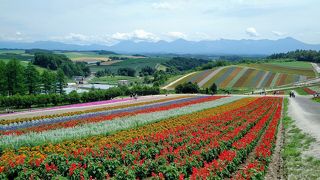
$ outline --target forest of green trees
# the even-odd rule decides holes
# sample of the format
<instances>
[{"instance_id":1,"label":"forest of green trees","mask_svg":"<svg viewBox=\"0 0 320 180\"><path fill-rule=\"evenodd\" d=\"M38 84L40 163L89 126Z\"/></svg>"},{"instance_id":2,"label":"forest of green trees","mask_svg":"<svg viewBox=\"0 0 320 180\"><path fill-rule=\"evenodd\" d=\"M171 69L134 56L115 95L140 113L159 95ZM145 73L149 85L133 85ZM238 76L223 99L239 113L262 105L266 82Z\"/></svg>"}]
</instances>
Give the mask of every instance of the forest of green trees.
<instances>
[{"instance_id":1,"label":"forest of green trees","mask_svg":"<svg viewBox=\"0 0 320 180\"><path fill-rule=\"evenodd\" d=\"M155 95L160 93L159 87L140 86L136 86L130 87L122 86L120 87L116 87L105 90L92 90L88 92L78 93L75 90L68 94L59 94L55 93L49 94L22 95L18 94L11 96L0 96L0 107L21 108L41 107L62 105L80 103L91 102L95 101L108 100L118 96L126 96L134 94L141 95L151 95L151 94Z\"/></svg>"},{"instance_id":2,"label":"forest of green trees","mask_svg":"<svg viewBox=\"0 0 320 180\"><path fill-rule=\"evenodd\" d=\"M294 59L298 61L305 61L317 63L320 63L320 51L310 50L295 50L297 51L292 51L285 53L281 53L273 54L268 57L270 59L281 59L285 58Z\"/></svg>"},{"instance_id":3,"label":"forest of green trees","mask_svg":"<svg viewBox=\"0 0 320 180\"><path fill-rule=\"evenodd\" d=\"M159 94L160 90L159 87L138 86L129 87L117 87L106 90L93 90L88 92L80 93L74 91L68 94L64 94L64 88L66 84L66 77L62 69L58 67L57 71L44 70L41 74L31 62L25 67L21 64L19 60L11 60L6 63L0 60L0 107L29 108L31 107L60 105L77 103L111 99L117 96L135 94L142 95Z\"/></svg>"},{"instance_id":4,"label":"forest of green trees","mask_svg":"<svg viewBox=\"0 0 320 180\"><path fill-rule=\"evenodd\" d=\"M36 52L34 55L34 60L31 62L35 65L46 68L51 70L55 70L60 69L63 71L65 75L69 77L76 76L88 76L90 75L90 71L89 67L87 67L85 63L81 62L77 62L75 63L70 60L67 56L60 54L56 54L45 52Z\"/></svg>"},{"instance_id":5,"label":"forest of green trees","mask_svg":"<svg viewBox=\"0 0 320 180\"><path fill-rule=\"evenodd\" d=\"M54 93L58 93L62 94L66 82L64 73L60 68L56 72L45 70L41 73L37 70L35 66L30 63L25 67L17 60L11 60L7 63L2 62L4 61L0 61L0 95L7 96L18 94L23 95L27 94L32 95L44 93L45 94Z\"/></svg>"},{"instance_id":6,"label":"forest of green trees","mask_svg":"<svg viewBox=\"0 0 320 180\"><path fill-rule=\"evenodd\" d=\"M165 63L163 64L168 67L172 70L167 70L170 71L168 72L177 70L180 71L184 71L193 69L204 64L208 63L208 60L199 59L193 58L177 57L173 57L172 59Z\"/></svg>"}]
</instances>

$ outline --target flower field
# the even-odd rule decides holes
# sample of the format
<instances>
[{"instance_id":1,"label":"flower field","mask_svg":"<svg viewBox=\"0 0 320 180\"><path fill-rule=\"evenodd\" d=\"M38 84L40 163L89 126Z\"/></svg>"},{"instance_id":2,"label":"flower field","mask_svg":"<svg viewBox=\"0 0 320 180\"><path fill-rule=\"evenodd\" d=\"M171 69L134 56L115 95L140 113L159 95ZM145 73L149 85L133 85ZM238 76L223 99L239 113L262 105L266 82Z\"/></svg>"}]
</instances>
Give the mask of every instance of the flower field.
<instances>
[{"instance_id":1,"label":"flower field","mask_svg":"<svg viewBox=\"0 0 320 180\"><path fill-rule=\"evenodd\" d=\"M205 88L210 87L211 83L216 83L218 87L223 88L258 88L275 87L297 82L305 80L314 76L308 76L296 74L288 74L284 72L277 72L267 71L263 69L265 68L259 69L259 65L251 67L233 66L228 66L218 71L215 75L210 78L206 80L206 82L203 81L209 74L213 72L213 70L200 71L188 76L172 85L171 89L180 84L185 82L189 82L198 83L199 87Z\"/></svg>"},{"instance_id":2,"label":"flower field","mask_svg":"<svg viewBox=\"0 0 320 180\"><path fill-rule=\"evenodd\" d=\"M282 104L282 98L274 97L209 96L184 96L184 97L114 106L107 108L100 108L69 114L44 116L32 118L16 119L2 122L1 126L0 147L1 152L0 163L0 179L132 179L205 179L221 179L226 178L241 179L260 178L266 173L276 140L277 128L281 118ZM254 154L249 163L245 164L249 153Z\"/></svg>"}]
</instances>

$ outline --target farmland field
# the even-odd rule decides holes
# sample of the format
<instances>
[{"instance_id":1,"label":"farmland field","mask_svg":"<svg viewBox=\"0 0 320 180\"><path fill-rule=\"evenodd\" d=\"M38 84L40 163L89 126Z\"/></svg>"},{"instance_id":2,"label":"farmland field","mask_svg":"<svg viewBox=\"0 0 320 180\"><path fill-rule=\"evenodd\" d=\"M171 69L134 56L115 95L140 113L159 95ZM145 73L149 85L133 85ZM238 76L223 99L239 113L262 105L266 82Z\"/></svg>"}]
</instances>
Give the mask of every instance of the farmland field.
<instances>
[{"instance_id":1,"label":"farmland field","mask_svg":"<svg viewBox=\"0 0 320 180\"><path fill-rule=\"evenodd\" d=\"M88 83L92 83L107 84L113 84L117 85L119 80L128 80L128 81L133 83L136 82L140 82L140 84L143 80L143 79L138 77L122 76L106 76L102 77L95 77Z\"/></svg>"},{"instance_id":2,"label":"farmland field","mask_svg":"<svg viewBox=\"0 0 320 180\"><path fill-rule=\"evenodd\" d=\"M95 52L63 52L57 51L58 54L63 54L65 55L73 61L89 62L94 61L108 61L110 60L107 55L100 55Z\"/></svg>"},{"instance_id":3,"label":"farmland field","mask_svg":"<svg viewBox=\"0 0 320 180\"><path fill-rule=\"evenodd\" d=\"M210 87L211 84L214 83L220 88L232 88L236 89L247 88L262 88L275 87L297 82L305 80L312 77L302 75L281 73L276 73L269 71L259 70L259 69L242 66L228 66L218 69L214 69L203 71L199 71L191 75L187 76L169 87L172 89L179 84L186 82L190 82L197 83L200 87L205 88ZM215 74L208 78L207 78L210 74Z\"/></svg>"},{"instance_id":4,"label":"farmland field","mask_svg":"<svg viewBox=\"0 0 320 180\"><path fill-rule=\"evenodd\" d=\"M120 68L124 68L129 67L135 69L136 71L140 71L141 69L142 68L146 66L151 66L149 67L156 68L160 64L168 61L170 59L168 58L159 58L155 57L153 58L133 58L126 60L121 61L113 64L107 65L94 66L90 66L90 68L92 72L96 72L100 70L108 69L112 72L118 72L116 71Z\"/></svg>"},{"instance_id":5,"label":"farmland field","mask_svg":"<svg viewBox=\"0 0 320 180\"><path fill-rule=\"evenodd\" d=\"M41 74L44 70L48 70L44 68L39 66L35 66L35 67ZM29 61L20 61L21 65L25 67L28 65ZM10 59L1 59L0 57L0 61L4 61L2 62L6 63L10 61Z\"/></svg>"},{"instance_id":6,"label":"farmland field","mask_svg":"<svg viewBox=\"0 0 320 180\"><path fill-rule=\"evenodd\" d=\"M267 171L267 166L276 140L275 136L281 116L282 106L282 97L261 97L217 96L171 95L160 99L150 96L148 101L124 100L107 107L93 108L83 111L66 112L54 115L44 115L36 114L32 117L2 120L0 128L0 146L2 151L0 159L0 178L42 179L63 178L75 179L90 178L96 179L113 178L118 179L127 178L132 179L155 178L178 179L188 178L192 179L215 178L255 178L263 176ZM247 159L249 153L253 155ZM250 173L254 169L257 173Z\"/></svg>"}]
</instances>

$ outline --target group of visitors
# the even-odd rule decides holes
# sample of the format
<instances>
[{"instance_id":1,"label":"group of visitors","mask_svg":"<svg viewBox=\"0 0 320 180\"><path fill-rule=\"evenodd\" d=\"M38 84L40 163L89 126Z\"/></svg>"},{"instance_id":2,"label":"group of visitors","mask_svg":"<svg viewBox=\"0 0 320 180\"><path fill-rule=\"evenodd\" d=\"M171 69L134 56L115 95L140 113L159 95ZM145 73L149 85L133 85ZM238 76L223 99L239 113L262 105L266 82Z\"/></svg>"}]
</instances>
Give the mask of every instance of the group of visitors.
<instances>
[{"instance_id":1,"label":"group of visitors","mask_svg":"<svg viewBox=\"0 0 320 180\"><path fill-rule=\"evenodd\" d=\"M290 98L292 97L295 98L295 93L292 91L291 90L289 94Z\"/></svg>"},{"instance_id":2,"label":"group of visitors","mask_svg":"<svg viewBox=\"0 0 320 180\"><path fill-rule=\"evenodd\" d=\"M136 101L138 99L138 95L136 94L132 94L131 93L130 98L134 98Z\"/></svg>"},{"instance_id":3,"label":"group of visitors","mask_svg":"<svg viewBox=\"0 0 320 180\"><path fill-rule=\"evenodd\" d=\"M15 111L8 108L6 108L5 111L7 113L14 113Z\"/></svg>"}]
</instances>

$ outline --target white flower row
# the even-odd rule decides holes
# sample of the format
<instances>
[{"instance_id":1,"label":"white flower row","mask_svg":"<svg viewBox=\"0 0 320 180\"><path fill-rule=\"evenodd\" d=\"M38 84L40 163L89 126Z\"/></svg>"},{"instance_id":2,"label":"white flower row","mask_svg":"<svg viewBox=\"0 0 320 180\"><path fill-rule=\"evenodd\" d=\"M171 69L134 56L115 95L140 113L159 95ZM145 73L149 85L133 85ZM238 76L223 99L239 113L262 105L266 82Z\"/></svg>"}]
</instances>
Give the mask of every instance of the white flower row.
<instances>
[{"instance_id":1,"label":"white flower row","mask_svg":"<svg viewBox=\"0 0 320 180\"><path fill-rule=\"evenodd\" d=\"M140 114L133 116L119 118L109 121L105 121L97 123L84 124L80 126L69 128L50 130L38 133L34 132L27 133L19 136L13 135L3 136L0 140L0 147L6 148L5 147L9 146L17 148L23 146L33 146L42 144L47 143L56 143L64 140L71 139L75 139L84 138L89 136L98 135L115 132L116 131L133 128L139 126L155 122L172 117L191 113L205 109L215 107L238 100L244 97L236 96L238 97L232 96L234 97L227 97L212 101L196 104L172 110L149 113L144 114Z\"/></svg>"}]
</instances>

